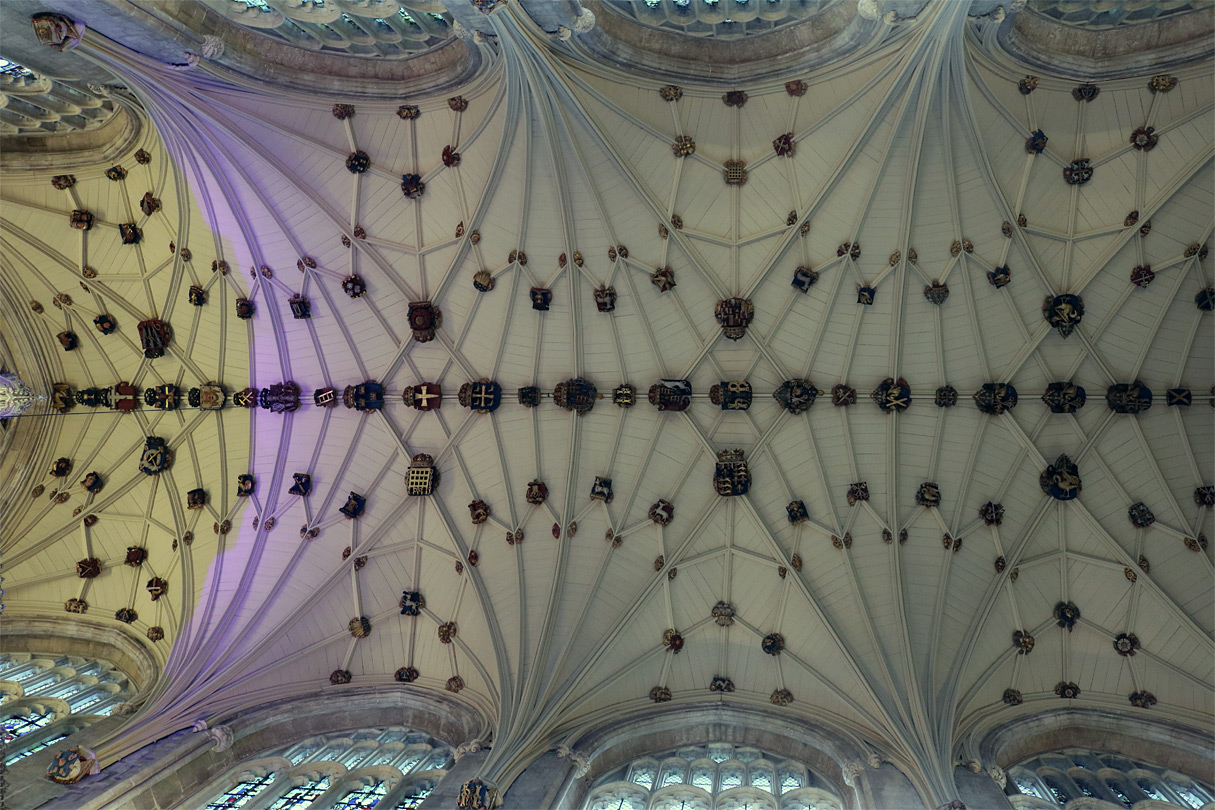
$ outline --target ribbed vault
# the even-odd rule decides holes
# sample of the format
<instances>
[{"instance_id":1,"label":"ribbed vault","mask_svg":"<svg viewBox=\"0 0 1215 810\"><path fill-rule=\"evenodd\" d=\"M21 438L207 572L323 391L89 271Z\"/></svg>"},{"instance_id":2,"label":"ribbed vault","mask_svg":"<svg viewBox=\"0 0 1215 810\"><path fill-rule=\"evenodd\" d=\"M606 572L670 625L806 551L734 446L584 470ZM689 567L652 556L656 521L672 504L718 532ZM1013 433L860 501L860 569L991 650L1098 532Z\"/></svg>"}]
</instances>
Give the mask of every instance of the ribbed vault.
<instances>
[{"instance_id":1,"label":"ribbed vault","mask_svg":"<svg viewBox=\"0 0 1215 810\"><path fill-rule=\"evenodd\" d=\"M291 415L253 409L247 463L258 484L248 509L218 546L209 526L179 558L199 606L183 618L162 689L132 735L154 735L291 694L342 689L336 670L360 686L458 691L493 727L489 771L513 777L531 756L586 728L650 704L652 687L666 687L675 705L724 700L813 719L897 762L921 764L927 792L948 799L958 730L991 715L1058 707L1057 685L1077 685L1080 704L1127 712L1130 692L1151 691L1154 714L1198 727L1213 716L1212 598L1211 513L1194 491L1213 482L1210 318L1194 301L1211 283L1213 104L1209 62L1174 71L1175 88L1150 91L1150 72L1102 82L1092 101L1076 100L1077 81L1040 74L1031 93L1017 89L1025 71L993 46L996 21L968 19L965 4L935 3L848 60L807 72L774 73L723 104L723 88L683 82L679 94L556 46L512 3L489 16L483 71L459 96L356 103L352 116L329 100L262 91L223 69L169 72L105 40L81 47L131 84L168 148L149 168L189 174L217 252L235 272L209 278L197 235L193 262L106 281L115 301L172 302L177 334L192 334L177 376L213 376L262 388L291 379L303 389L303 406ZM8 570L32 610L77 586L62 560L80 530L28 510ZM44 179L6 190L5 248L28 268L75 264L50 247L68 229L62 200ZM245 459L244 411L223 411L215 428L188 415L174 426L227 497ZM375 413L313 405L314 389L382 382L386 404ZM743 449L753 482L747 495L721 498L712 487L718 451ZM143 485L109 507L168 530L188 526ZM1066 503L1044 495L1038 476L1063 453L1077 463L1084 490ZM146 416L122 416L88 431L118 466ZM569 378L586 378L604 395L585 416L558 408L550 393ZM1066 339L1043 318L1043 301L1066 293L1083 298L1084 320ZM1107 387L1139 380L1157 394L1151 409L1119 415L1103 402ZM688 379L694 392L688 410L662 413L644 401L658 379ZM502 384L502 405L490 415L460 407L457 389L482 377ZM755 315L741 340L726 339L713 311L729 298L749 299ZM442 480L428 498L406 494L406 471L418 453L432 455ZM981 412L970 396L990 382L1015 385L1021 402L1000 416ZM1055 381L1083 386L1089 401L1073 414L1055 414L1038 398ZM755 393L749 411L724 410L708 399L711 386L745 379ZM784 409L770 394L803 377L821 392L804 414ZM433 341L411 336L409 304L426 300L443 312ZM911 408L887 413L869 398L885 379L908 383ZM99 343L95 353L120 376L153 373L133 355ZM401 390L427 381L443 388L441 410L406 408ZM218 293L189 327L182 284L209 282ZM256 304L246 353L231 311L237 289ZM1062 170L1087 157L1093 178L1071 186ZM423 593L420 615L401 615L401 591ZM1134 633L1142 644L1132 658L1114 649L1118 633ZM1073 629L1057 626L1056 603L1080 608ZM1192 406L1167 407L1167 389L1192 388ZM367 498L355 521L339 512L351 491ZM312 475L309 496L288 494L294 472ZM634 385L637 405L613 405L613 388ZM611 502L589 497L597 477L612 479ZM668 526L649 517L659 498L675 508ZM417 174L425 192L402 198L402 175ZM1150 126L1159 142L1143 151L1128 139ZM346 277L359 276L368 294L352 299L342 289ZM1127 513L1143 502L1155 521L1136 528ZM594 291L614 289L615 311L598 311ZM527 385L546 393L534 409L515 397ZM855 388L856 404L832 405L835 386ZM543 505L524 499L531 480L548 485ZM294 320L288 298L310 302L311 319ZM745 184L723 181L732 160L745 164ZM926 481L940 490L938 507L916 500ZM547 312L531 308L533 289L552 291ZM1030 654L1017 654L1014 630L1035 636ZM474 525L468 505L480 499L493 514ZM371 634L353 638L347 622L366 616ZM1151 266L1150 285L1131 284L1132 268ZM732 624L710 615L718 601L734 607ZM809 519L792 523L786 506L802 500ZM662 644L668 628L685 640L677 655ZM766 655L761 639L782 635L780 655ZM1049 139L1038 155L1025 142L1038 129ZM371 161L362 174L346 168L356 151ZM733 682L728 695L708 691L715 675ZM979 507L1002 504L1002 520L984 520ZM407 666L420 674L410 687L393 680ZM655 272L670 269L676 286L662 291ZM69 383L90 376L64 366Z\"/></svg>"}]
</instances>

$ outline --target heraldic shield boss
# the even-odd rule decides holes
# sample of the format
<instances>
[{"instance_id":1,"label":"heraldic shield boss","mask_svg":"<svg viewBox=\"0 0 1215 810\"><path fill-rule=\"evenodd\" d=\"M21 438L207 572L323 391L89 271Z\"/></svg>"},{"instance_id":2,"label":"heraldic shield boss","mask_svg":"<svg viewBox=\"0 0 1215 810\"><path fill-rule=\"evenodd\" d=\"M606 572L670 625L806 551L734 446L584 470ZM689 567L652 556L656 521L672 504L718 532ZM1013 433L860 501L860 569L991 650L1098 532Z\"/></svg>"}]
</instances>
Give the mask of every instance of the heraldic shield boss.
<instances>
[{"instance_id":1,"label":"heraldic shield boss","mask_svg":"<svg viewBox=\"0 0 1215 810\"><path fill-rule=\"evenodd\" d=\"M751 480L749 469L742 450L723 450L718 452L714 478L714 487L716 492L723 497L742 495L749 491Z\"/></svg>"}]
</instances>

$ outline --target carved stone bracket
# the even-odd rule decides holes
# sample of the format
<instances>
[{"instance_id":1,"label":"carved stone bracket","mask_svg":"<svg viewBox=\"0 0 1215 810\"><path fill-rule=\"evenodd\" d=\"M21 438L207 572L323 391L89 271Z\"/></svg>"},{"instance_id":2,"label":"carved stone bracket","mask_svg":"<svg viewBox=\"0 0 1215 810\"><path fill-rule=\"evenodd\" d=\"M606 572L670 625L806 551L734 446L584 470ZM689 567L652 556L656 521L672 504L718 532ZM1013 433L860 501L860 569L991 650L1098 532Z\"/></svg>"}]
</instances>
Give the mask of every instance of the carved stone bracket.
<instances>
[{"instance_id":1,"label":"carved stone bracket","mask_svg":"<svg viewBox=\"0 0 1215 810\"><path fill-rule=\"evenodd\" d=\"M564 745L559 745L555 750L558 758L568 758L576 769L576 776L579 777L586 775L590 768L590 760L586 755L569 747Z\"/></svg>"}]
</instances>

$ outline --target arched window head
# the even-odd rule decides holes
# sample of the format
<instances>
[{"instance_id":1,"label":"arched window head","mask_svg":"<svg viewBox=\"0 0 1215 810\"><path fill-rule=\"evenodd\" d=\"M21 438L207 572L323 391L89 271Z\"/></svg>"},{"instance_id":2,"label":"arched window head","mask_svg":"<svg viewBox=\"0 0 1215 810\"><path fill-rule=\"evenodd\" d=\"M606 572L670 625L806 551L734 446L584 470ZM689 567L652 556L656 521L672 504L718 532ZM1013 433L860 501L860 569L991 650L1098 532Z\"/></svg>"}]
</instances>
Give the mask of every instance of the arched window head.
<instances>
[{"instance_id":1,"label":"arched window head","mask_svg":"<svg viewBox=\"0 0 1215 810\"><path fill-rule=\"evenodd\" d=\"M1087 797L1094 798L1099 798L1101 797L1093 784L1088 778L1077 776L1073 780L1082 794Z\"/></svg>"},{"instance_id":2,"label":"arched window head","mask_svg":"<svg viewBox=\"0 0 1215 810\"><path fill-rule=\"evenodd\" d=\"M1040 799L1049 800L1045 790L1039 784L1036 778L1027 772L1021 770L1012 774L1012 780L1019 793L1023 795L1033 796Z\"/></svg>"},{"instance_id":3,"label":"arched window head","mask_svg":"<svg viewBox=\"0 0 1215 810\"><path fill-rule=\"evenodd\" d=\"M324 777L318 780L313 780L291 788L268 806L267 810L302 810L310 805L316 799L329 789L330 783L329 777Z\"/></svg>"},{"instance_id":4,"label":"arched window head","mask_svg":"<svg viewBox=\"0 0 1215 810\"><path fill-rule=\"evenodd\" d=\"M11 717L1 722L3 746L6 753L5 766L10 765L67 737L66 732L48 737L42 734L43 739L28 745L14 748L9 744L28 734L32 734L44 728L54 720L53 714L32 712L28 715Z\"/></svg>"},{"instance_id":5,"label":"arched window head","mask_svg":"<svg viewBox=\"0 0 1215 810\"><path fill-rule=\"evenodd\" d=\"M710 792L715 791L716 764L710 760L700 760L693 763L691 767L689 783L695 787Z\"/></svg>"},{"instance_id":6,"label":"arched window head","mask_svg":"<svg viewBox=\"0 0 1215 810\"><path fill-rule=\"evenodd\" d=\"M682 784L686 782L688 765L686 760L678 759L670 759L663 762L660 781L657 787L666 787L672 785Z\"/></svg>"},{"instance_id":7,"label":"arched window head","mask_svg":"<svg viewBox=\"0 0 1215 810\"><path fill-rule=\"evenodd\" d=\"M817 787L812 773L800 762L773 757L755 748L712 742L648 755L604 774L590 790L582 810L837 810L844 805L836 795Z\"/></svg>"},{"instance_id":8,"label":"arched window head","mask_svg":"<svg viewBox=\"0 0 1215 810\"><path fill-rule=\"evenodd\" d=\"M600 792L592 802L587 805L587 810L646 810L647 796L646 792L626 787L618 787L613 789Z\"/></svg>"},{"instance_id":9,"label":"arched window head","mask_svg":"<svg viewBox=\"0 0 1215 810\"><path fill-rule=\"evenodd\" d=\"M650 806L651 810L712 810L713 806L712 798L708 794L686 786L682 786L659 792L654 796Z\"/></svg>"},{"instance_id":10,"label":"arched window head","mask_svg":"<svg viewBox=\"0 0 1215 810\"><path fill-rule=\"evenodd\" d=\"M1073 799L1085 797L1107 802L1117 802L1129 809L1145 799L1197 810L1207 805L1212 795L1211 789L1189 776L1138 762L1120 754L1079 749L1066 749L1038 754L1009 769L1012 785L1019 794L1047 800L1062 805Z\"/></svg>"},{"instance_id":11,"label":"arched window head","mask_svg":"<svg viewBox=\"0 0 1215 810\"><path fill-rule=\"evenodd\" d=\"M749 764L749 773L748 777L750 786L756 789L771 793L775 793L775 777L774 772L770 764L764 761L756 761Z\"/></svg>"},{"instance_id":12,"label":"arched window head","mask_svg":"<svg viewBox=\"0 0 1215 810\"><path fill-rule=\"evenodd\" d=\"M805 778L803 774L793 769L782 768L779 775L779 788L781 793L785 793L806 786Z\"/></svg>"},{"instance_id":13,"label":"arched window head","mask_svg":"<svg viewBox=\"0 0 1215 810\"><path fill-rule=\"evenodd\" d=\"M1159 801L1166 801L1166 798L1153 781L1145 778L1140 778L1135 781L1141 790L1150 798Z\"/></svg>"},{"instance_id":14,"label":"arched window head","mask_svg":"<svg viewBox=\"0 0 1215 810\"><path fill-rule=\"evenodd\" d=\"M253 776L238 783L229 790L205 806L205 810L225 810L243 807L265 790L273 781L273 775Z\"/></svg>"},{"instance_id":15,"label":"arched window head","mask_svg":"<svg viewBox=\"0 0 1215 810\"><path fill-rule=\"evenodd\" d=\"M744 767L741 762L733 761L722 764L719 769L719 790L727 790L740 787L744 784L745 776Z\"/></svg>"},{"instance_id":16,"label":"arched window head","mask_svg":"<svg viewBox=\"0 0 1215 810\"><path fill-rule=\"evenodd\" d=\"M0 74L18 78L31 77L34 75L32 71L19 64L6 59L0 58Z\"/></svg>"},{"instance_id":17,"label":"arched window head","mask_svg":"<svg viewBox=\"0 0 1215 810\"><path fill-rule=\"evenodd\" d=\"M1066 788L1058 778L1053 776L1044 776L1043 781L1053 800L1060 805L1065 804L1071 797L1069 796Z\"/></svg>"},{"instance_id":18,"label":"arched window head","mask_svg":"<svg viewBox=\"0 0 1215 810\"><path fill-rule=\"evenodd\" d=\"M654 788L657 777L657 770L655 765L651 762L642 762L634 765L629 774L628 780L637 784L647 789Z\"/></svg>"},{"instance_id":19,"label":"arched window head","mask_svg":"<svg viewBox=\"0 0 1215 810\"><path fill-rule=\"evenodd\" d=\"M1168 782L1169 788L1187 805L1195 810L1201 808L1205 803L1204 799L1200 796L1194 786L1188 783L1177 779L1173 779Z\"/></svg>"},{"instance_id":20,"label":"arched window head","mask_svg":"<svg viewBox=\"0 0 1215 810\"><path fill-rule=\"evenodd\" d=\"M74 733L110 713L127 698L132 688L128 677L108 661L40 653L0 653L0 730L5 748L5 763L11 764L70 737Z\"/></svg>"},{"instance_id":21,"label":"arched window head","mask_svg":"<svg viewBox=\"0 0 1215 810\"><path fill-rule=\"evenodd\" d=\"M1111 779L1107 779L1105 783L1107 787L1123 805L1129 808L1133 805L1134 801L1129 795L1123 785L1118 781Z\"/></svg>"},{"instance_id":22,"label":"arched window head","mask_svg":"<svg viewBox=\"0 0 1215 810\"><path fill-rule=\"evenodd\" d=\"M7 745L20 737L46 726L53 718L53 714L32 712L27 715L16 715L3 721L3 743Z\"/></svg>"},{"instance_id":23,"label":"arched window head","mask_svg":"<svg viewBox=\"0 0 1215 810\"><path fill-rule=\"evenodd\" d=\"M204 791L197 805L209 800L208 810L242 806L256 798L257 810L304 810L326 791L333 791L326 800L326 810L362 810L373 807L377 810L414 810L428 797L452 765L452 750L448 745L409 728L393 727L356 730L303 739L238 764Z\"/></svg>"},{"instance_id":24,"label":"arched window head","mask_svg":"<svg viewBox=\"0 0 1215 810\"><path fill-rule=\"evenodd\" d=\"M438 780L415 780L406 780L401 790L397 793L395 810L417 810L438 784Z\"/></svg>"},{"instance_id":25,"label":"arched window head","mask_svg":"<svg viewBox=\"0 0 1215 810\"><path fill-rule=\"evenodd\" d=\"M752 789L743 789L730 792L719 796L716 804L717 810L778 810L775 797Z\"/></svg>"},{"instance_id":26,"label":"arched window head","mask_svg":"<svg viewBox=\"0 0 1215 810\"><path fill-rule=\"evenodd\" d=\"M371 784L367 784L350 791L333 806L333 810L369 810L376 807L379 801L386 796L387 790L383 781L377 781Z\"/></svg>"}]
</instances>

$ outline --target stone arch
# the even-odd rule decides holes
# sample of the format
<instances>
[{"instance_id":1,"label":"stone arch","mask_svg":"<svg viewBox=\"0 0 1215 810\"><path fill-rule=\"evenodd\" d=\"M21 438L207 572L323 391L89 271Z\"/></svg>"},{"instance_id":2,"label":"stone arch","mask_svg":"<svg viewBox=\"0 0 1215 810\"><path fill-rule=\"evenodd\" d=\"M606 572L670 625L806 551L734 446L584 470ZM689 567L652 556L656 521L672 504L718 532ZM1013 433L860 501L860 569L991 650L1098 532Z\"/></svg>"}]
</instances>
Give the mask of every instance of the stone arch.
<instances>
[{"instance_id":1,"label":"stone arch","mask_svg":"<svg viewBox=\"0 0 1215 810\"><path fill-rule=\"evenodd\" d=\"M1067 748L1083 748L1125 756L1184 774L1207 774L1215 743L1209 734L1171 720L1086 709L1063 709L1023 717L977 730L976 752L984 763L1008 768L1035 755Z\"/></svg>"},{"instance_id":2,"label":"stone arch","mask_svg":"<svg viewBox=\"0 0 1215 810\"><path fill-rule=\"evenodd\" d=\"M441 694L404 689L390 690L369 688L345 690L341 697L317 694L277 701L230 718L217 718L212 727L221 722L232 731L233 744L221 752L214 749L207 734L191 734L179 740L176 751L166 752L174 767L149 769L133 791L115 789L104 794L112 801L120 798L128 806L165 806L178 799L196 800L207 791L217 792L229 774L238 774L243 762L264 764L274 758L265 755L280 748L290 755L293 745L324 737L327 745L340 737L357 746L356 732L370 728L404 727L439 741L453 749L483 734L488 720L469 707ZM294 778L317 768L316 760L295 765L285 756L288 766L281 775ZM409 774L411 781L435 775L433 769ZM340 777L355 770L335 762ZM399 749L403 754L412 744L408 743Z\"/></svg>"},{"instance_id":3,"label":"stone arch","mask_svg":"<svg viewBox=\"0 0 1215 810\"><path fill-rule=\"evenodd\" d=\"M835 795L844 808L860 806L852 777L845 777L845 765L857 770L867 758L867 749L845 734L813 722L753 707L717 705L687 708L678 713L649 714L638 713L580 734L566 744L585 754L590 763L584 778L568 777L560 791L557 807L579 807L586 801L596 780L627 764L649 757L654 758L655 772L654 795L660 788L663 752L717 741L756 749L764 755L757 761L771 765L778 780L786 759L801 763L822 783L815 787ZM748 771L744 763L744 780Z\"/></svg>"},{"instance_id":4,"label":"stone arch","mask_svg":"<svg viewBox=\"0 0 1215 810\"><path fill-rule=\"evenodd\" d=\"M163 668L164 658L148 640L124 625L114 626L114 622L105 622L80 615L68 617L20 615L20 621L7 621L3 641L3 652L36 654L51 653L74 658L105 660L114 665L132 682L133 693L128 702L134 705L140 705L155 687Z\"/></svg>"}]
</instances>

